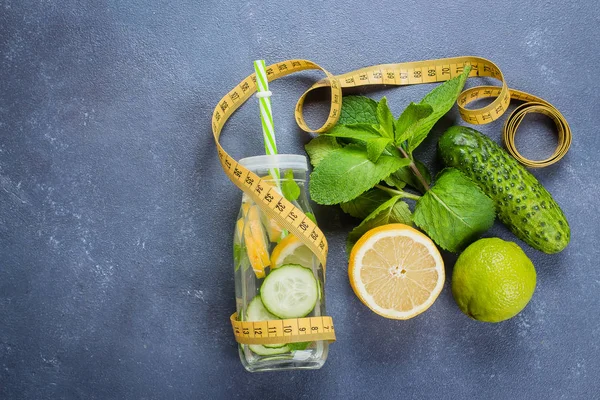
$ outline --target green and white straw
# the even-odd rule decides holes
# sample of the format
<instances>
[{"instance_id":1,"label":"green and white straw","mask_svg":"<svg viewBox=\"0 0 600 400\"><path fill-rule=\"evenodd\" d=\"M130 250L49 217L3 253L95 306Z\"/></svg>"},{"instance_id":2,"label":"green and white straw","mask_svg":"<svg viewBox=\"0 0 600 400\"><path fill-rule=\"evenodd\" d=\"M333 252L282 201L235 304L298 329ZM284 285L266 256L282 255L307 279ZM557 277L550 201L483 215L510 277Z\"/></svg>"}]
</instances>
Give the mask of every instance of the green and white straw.
<instances>
[{"instance_id":1,"label":"green and white straw","mask_svg":"<svg viewBox=\"0 0 600 400\"><path fill-rule=\"evenodd\" d=\"M254 68L256 73L257 93L256 95L259 100L260 111L262 126L265 149L267 155L277 155L277 150L274 127L272 113L270 97L272 93L269 90L265 62L264 60L254 60ZM279 185L280 174L278 169L271 169L270 173L275 180L278 187Z\"/></svg>"},{"instance_id":2,"label":"green and white straw","mask_svg":"<svg viewBox=\"0 0 600 400\"><path fill-rule=\"evenodd\" d=\"M262 126L265 149L266 155L277 155L277 150L270 98L272 94L269 90L265 62L264 60L254 60L254 66L256 77L257 91L256 96L259 100L259 104ZM271 168L269 172L271 176L275 181L276 188L281 194L280 175L279 168ZM281 235L282 238L287 236L288 232L284 228Z\"/></svg>"}]
</instances>

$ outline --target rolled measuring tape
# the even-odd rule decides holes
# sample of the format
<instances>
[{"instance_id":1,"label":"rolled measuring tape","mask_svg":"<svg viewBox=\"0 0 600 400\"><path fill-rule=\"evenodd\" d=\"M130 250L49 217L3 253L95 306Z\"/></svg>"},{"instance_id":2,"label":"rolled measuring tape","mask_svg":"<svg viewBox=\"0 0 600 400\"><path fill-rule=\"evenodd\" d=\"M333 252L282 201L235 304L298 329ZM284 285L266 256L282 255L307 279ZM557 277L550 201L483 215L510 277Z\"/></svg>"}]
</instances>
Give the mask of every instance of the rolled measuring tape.
<instances>
[{"instance_id":1,"label":"rolled measuring tape","mask_svg":"<svg viewBox=\"0 0 600 400\"><path fill-rule=\"evenodd\" d=\"M569 126L566 120L558 110L542 99L530 95L524 94L526 96L517 99L528 101L516 108L505 122L503 130L503 142L509 153L520 162L527 167L532 168L542 168L553 164L560 160L567 153L572 141L572 134ZM518 128L525 116L530 113L539 113L547 116L552 119L556 126L558 137L558 145L551 156L543 160L531 160L522 156L516 147L515 140L515 136Z\"/></svg>"},{"instance_id":2,"label":"rolled measuring tape","mask_svg":"<svg viewBox=\"0 0 600 400\"><path fill-rule=\"evenodd\" d=\"M463 91L457 99L458 109L463 120L473 124L486 124L498 119L506 112L511 98L535 103L535 108L516 110L505 124L504 140L510 153L518 160L530 166L543 166L558 161L567 151L571 142L571 133L568 123L556 108L541 98L517 90L509 89L500 70L492 61L478 57L467 56L460 57L392 64L385 64L363 68L340 75L334 76L317 64L307 60L290 60L273 64L265 68L269 82L303 70L320 70L326 77L309 88L298 100L295 110L295 118L300 128L307 132L322 133L331 129L340 117L342 102L342 88L370 85L411 85L446 81L461 74L467 65L471 66L469 77L490 77L500 81L502 86L479 86ZM328 248L327 241L322 231L299 209L281 195L274 187L240 164L224 150L219 141L224 124L233 113L238 108L257 91L256 76L252 73L221 99L212 114L212 128L220 162L225 173L231 181L255 202L267 216L275 220L279 225L294 235L313 252L322 265L325 273ZM336 340L331 317L310 317L291 320L263 321L250 322L237 320L237 314L232 314L231 321L236 340L240 343L251 344L268 344L320 340ZM553 118L559 128L559 148L550 159L539 162L523 159L514 146L514 132L527 112L540 112ZM303 115L304 100L311 91L323 87L329 87L331 91L330 111L324 125L315 129L308 128ZM467 104L483 98L493 98L492 103L477 109L466 109ZM305 332L310 327L310 333Z\"/></svg>"}]
</instances>

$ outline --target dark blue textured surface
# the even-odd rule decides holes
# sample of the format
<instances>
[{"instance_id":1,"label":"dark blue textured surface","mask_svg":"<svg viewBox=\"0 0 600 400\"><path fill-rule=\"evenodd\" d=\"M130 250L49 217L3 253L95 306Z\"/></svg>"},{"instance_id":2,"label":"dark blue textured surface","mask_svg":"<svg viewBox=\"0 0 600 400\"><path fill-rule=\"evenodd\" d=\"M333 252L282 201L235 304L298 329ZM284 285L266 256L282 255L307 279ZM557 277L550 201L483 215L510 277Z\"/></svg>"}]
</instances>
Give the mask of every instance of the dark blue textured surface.
<instances>
[{"instance_id":1,"label":"dark blue textured surface","mask_svg":"<svg viewBox=\"0 0 600 400\"><path fill-rule=\"evenodd\" d=\"M87 399L240 398L477 398L496 399L519 398L600 398L600 299L598 195L600 138L597 119L600 16L595 2L508 1L482 8L463 0L451 3L326 1L310 6L302 2L128 1L0 1L0 399L83 398ZM322 371L249 374L240 365L228 318L234 307L231 240L240 194L220 170L210 129L210 114L218 99L252 71L252 59L263 58L269 63L291 58L310 58L336 74L373 64L466 55L489 57L501 67L510 86L537 94L555 104L570 122L574 135L572 149L558 165L535 172L563 208L572 226L572 244L559 255L546 255L524 246L538 270L538 289L525 311L512 320L496 325L473 322L458 310L447 285L432 309L408 322L386 320L370 312L355 298L347 281L344 239L356 223L331 206L314 208L331 245L326 293L329 311L336 321L338 338ZM271 84L280 152L301 153L310 136L299 131L292 117L295 100L319 75L306 72ZM242 108L226 127L222 144L237 158L261 153L262 148L255 102ZM517 140L526 156L549 155L555 142L544 124L529 124ZM386 95L395 114L433 88L426 85L361 91L377 98ZM446 126L459 121L455 109L437 125L419 155L438 171L434 143ZM503 120L480 129L498 141ZM497 223L488 235L514 240L509 231ZM310 108L314 122L324 115L319 105ZM455 257L446 255L449 277Z\"/></svg>"}]
</instances>

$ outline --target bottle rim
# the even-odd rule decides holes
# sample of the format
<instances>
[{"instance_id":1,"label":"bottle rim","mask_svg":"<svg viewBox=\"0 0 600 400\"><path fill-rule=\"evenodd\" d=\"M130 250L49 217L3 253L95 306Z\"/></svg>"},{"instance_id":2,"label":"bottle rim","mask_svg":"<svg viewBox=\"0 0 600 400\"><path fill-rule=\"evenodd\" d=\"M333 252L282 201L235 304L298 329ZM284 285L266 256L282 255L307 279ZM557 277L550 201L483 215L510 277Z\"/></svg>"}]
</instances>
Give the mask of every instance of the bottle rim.
<instances>
[{"instance_id":1,"label":"bottle rim","mask_svg":"<svg viewBox=\"0 0 600 400\"><path fill-rule=\"evenodd\" d=\"M306 156L294 154L279 154L275 155L266 155L247 157L239 160L239 163L245 167L253 171L264 169L270 169L274 168L283 169L289 169L307 171L308 168Z\"/></svg>"}]
</instances>

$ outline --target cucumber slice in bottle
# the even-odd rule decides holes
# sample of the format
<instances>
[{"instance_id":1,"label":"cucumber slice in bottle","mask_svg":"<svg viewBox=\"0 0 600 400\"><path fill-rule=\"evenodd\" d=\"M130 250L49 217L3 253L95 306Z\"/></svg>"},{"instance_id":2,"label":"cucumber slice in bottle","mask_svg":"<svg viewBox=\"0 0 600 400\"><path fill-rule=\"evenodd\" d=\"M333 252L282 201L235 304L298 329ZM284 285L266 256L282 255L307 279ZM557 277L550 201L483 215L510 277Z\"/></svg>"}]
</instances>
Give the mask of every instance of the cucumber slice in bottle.
<instances>
[{"instance_id":1,"label":"cucumber slice in bottle","mask_svg":"<svg viewBox=\"0 0 600 400\"><path fill-rule=\"evenodd\" d=\"M261 295L257 295L251 300L246 309L247 321L256 321L275 320L279 319L279 318L270 313L264 306L261 299Z\"/></svg>"},{"instance_id":2,"label":"cucumber slice in bottle","mask_svg":"<svg viewBox=\"0 0 600 400\"><path fill-rule=\"evenodd\" d=\"M269 348L262 345L249 345L250 350L259 355L265 356L282 354L290 352L290 348L288 346L284 345L283 347L273 348Z\"/></svg>"},{"instance_id":3,"label":"cucumber slice in bottle","mask_svg":"<svg viewBox=\"0 0 600 400\"><path fill-rule=\"evenodd\" d=\"M322 292L323 290L321 284L319 280L317 280L318 292L318 300L321 301L322 299Z\"/></svg>"},{"instance_id":4,"label":"cucumber slice in bottle","mask_svg":"<svg viewBox=\"0 0 600 400\"><path fill-rule=\"evenodd\" d=\"M275 320L280 319L267 311L262 302L260 295L256 295L251 301L248 305L246 311L247 321L258 321ZM281 343L279 344L266 344L261 346L268 348L280 348L285 346L285 343ZM255 351L256 354L262 354L256 351ZM278 353L271 353L274 354L280 354Z\"/></svg>"},{"instance_id":5,"label":"cucumber slice in bottle","mask_svg":"<svg viewBox=\"0 0 600 400\"><path fill-rule=\"evenodd\" d=\"M260 289L262 302L267 311L276 316L283 319L290 318L299 318L308 315L314 308L318 299L318 290L317 281L314 276L312 270L296 264L287 264L271 271L265 279Z\"/></svg>"}]
</instances>

